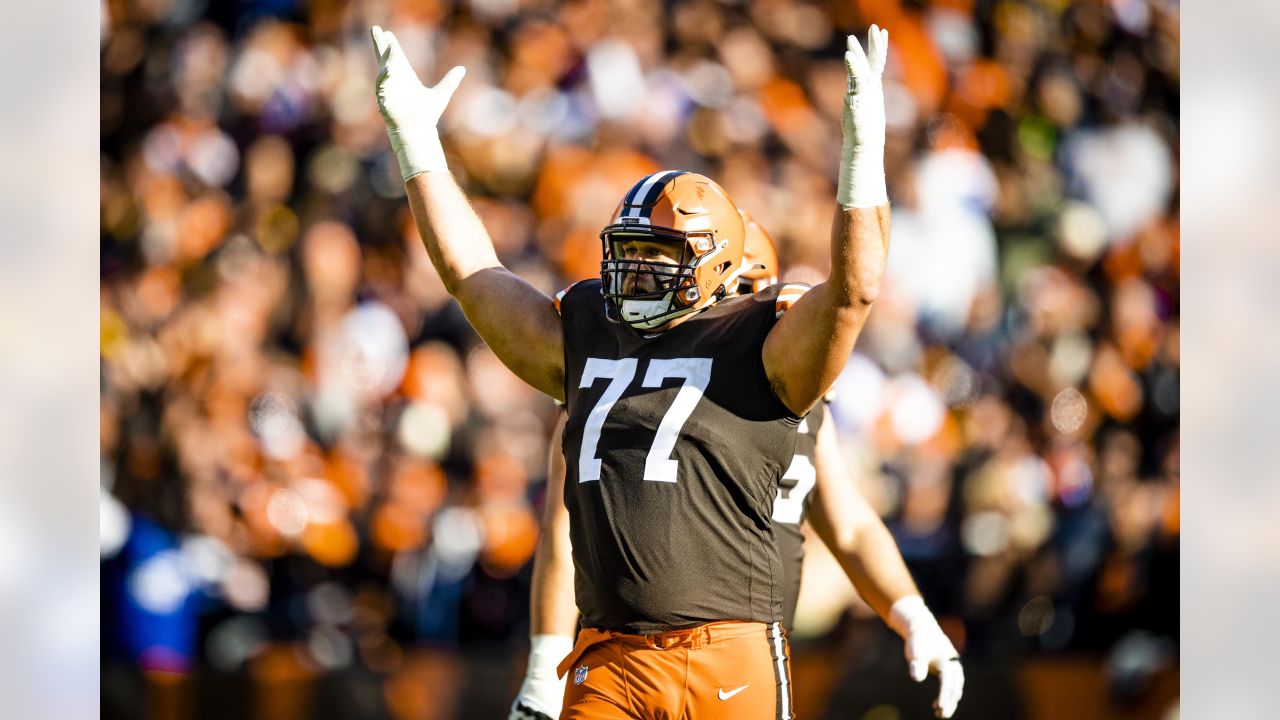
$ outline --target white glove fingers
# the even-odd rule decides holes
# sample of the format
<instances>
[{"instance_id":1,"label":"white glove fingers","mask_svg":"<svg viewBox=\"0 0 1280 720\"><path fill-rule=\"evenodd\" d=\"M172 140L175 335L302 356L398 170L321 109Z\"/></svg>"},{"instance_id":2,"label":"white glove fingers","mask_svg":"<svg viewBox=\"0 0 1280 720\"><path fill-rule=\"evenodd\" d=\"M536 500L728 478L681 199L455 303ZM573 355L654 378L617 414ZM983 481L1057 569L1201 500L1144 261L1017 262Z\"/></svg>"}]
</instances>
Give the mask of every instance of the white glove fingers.
<instances>
[{"instance_id":1,"label":"white glove fingers","mask_svg":"<svg viewBox=\"0 0 1280 720\"><path fill-rule=\"evenodd\" d=\"M374 25L371 29L371 35L377 57L380 65L385 64L387 53L387 42L384 35L384 32L380 26Z\"/></svg>"},{"instance_id":2,"label":"white glove fingers","mask_svg":"<svg viewBox=\"0 0 1280 720\"><path fill-rule=\"evenodd\" d=\"M865 55L864 51L855 35L848 35L846 39L847 41L847 51L863 55Z\"/></svg>"},{"instance_id":3,"label":"white glove fingers","mask_svg":"<svg viewBox=\"0 0 1280 720\"><path fill-rule=\"evenodd\" d=\"M868 77L870 70L867 57L855 36L851 35L847 37L848 50L845 54L845 62L847 71L854 80L864 80Z\"/></svg>"},{"instance_id":4,"label":"white glove fingers","mask_svg":"<svg viewBox=\"0 0 1280 720\"><path fill-rule=\"evenodd\" d=\"M848 52L844 55L847 74L847 84L846 93L851 94L857 94L865 84L870 72L865 57Z\"/></svg>"},{"instance_id":5,"label":"white glove fingers","mask_svg":"<svg viewBox=\"0 0 1280 720\"><path fill-rule=\"evenodd\" d=\"M909 674L913 681L917 682L921 682L928 676L929 664L927 660L911 660L909 663Z\"/></svg>"},{"instance_id":6,"label":"white glove fingers","mask_svg":"<svg viewBox=\"0 0 1280 720\"><path fill-rule=\"evenodd\" d=\"M955 681L952 686L953 688L953 694L951 704L953 710L962 697L965 683L965 678L962 665L958 662L954 662L955 670Z\"/></svg>"},{"instance_id":7,"label":"white glove fingers","mask_svg":"<svg viewBox=\"0 0 1280 720\"><path fill-rule=\"evenodd\" d=\"M387 66L395 68L394 72L400 74L404 77L412 77L416 78L417 76L396 37L392 31L385 31L384 36L387 42L388 49Z\"/></svg>"},{"instance_id":8,"label":"white glove fingers","mask_svg":"<svg viewBox=\"0 0 1280 720\"><path fill-rule=\"evenodd\" d=\"M868 30L866 46L866 52L869 67L874 73L877 58L879 53L878 42L879 44L879 30L878 25L872 24Z\"/></svg>"},{"instance_id":9,"label":"white glove fingers","mask_svg":"<svg viewBox=\"0 0 1280 720\"><path fill-rule=\"evenodd\" d=\"M889 43L888 39L889 35L887 29L880 29L880 40L879 44L880 50L880 56L876 70L878 74L882 75L887 61Z\"/></svg>"},{"instance_id":10,"label":"white glove fingers","mask_svg":"<svg viewBox=\"0 0 1280 720\"><path fill-rule=\"evenodd\" d=\"M887 30L880 29L877 25L873 24L868 32L868 58L870 69L877 76L882 75L887 55Z\"/></svg>"},{"instance_id":11,"label":"white glove fingers","mask_svg":"<svg viewBox=\"0 0 1280 720\"><path fill-rule=\"evenodd\" d=\"M949 718L953 714L963 693L964 679L963 669L960 663L956 661L946 661L939 670L939 692L935 706L940 718Z\"/></svg>"},{"instance_id":12,"label":"white glove fingers","mask_svg":"<svg viewBox=\"0 0 1280 720\"><path fill-rule=\"evenodd\" d=\"M465 66L455 66L449 70L435 87L435 89L440 95L442 105L447 104L459 85L465 75L466 71Z\"/></svg>"}]
</instances>

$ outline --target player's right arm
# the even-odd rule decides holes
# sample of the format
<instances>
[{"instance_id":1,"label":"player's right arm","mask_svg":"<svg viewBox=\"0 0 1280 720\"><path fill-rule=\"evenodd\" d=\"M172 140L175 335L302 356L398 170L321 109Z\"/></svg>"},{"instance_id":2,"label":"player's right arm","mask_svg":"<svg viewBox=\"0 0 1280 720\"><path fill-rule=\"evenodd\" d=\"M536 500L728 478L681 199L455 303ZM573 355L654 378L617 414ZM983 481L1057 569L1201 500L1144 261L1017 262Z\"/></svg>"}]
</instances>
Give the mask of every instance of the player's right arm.
<instances>
[{"instance_id":1,"label":"player's right arm","mask_svg":"<svg viewBox=\"0 0 1280 720\"><path fill-rule=\"evenodd\" d=\"M888 33L873 25L868 36L868 48L865 54L855 37L848 36L845 60L847 75L846 101L842 117L843 146L831 249L831 270L827 280L800 297L770 331L761 355L773 392L796 416L803 416L828 391L844 367L878 294L887 261L890 232L890 213L884 173L885 119L882 75L888 52Z\"/></svg>"},{"instance_id":2,"label":"player's right arm","mask_svg":"<svg viewBox=\"0 0 1280 720\"><path fill-rule=\"evenodd\" d=\"M462 67L455 67L433 88L423 87L393 34L375 26L371 31L379 65L376 89L379 106L404 179L408 199L420 236L447 290L458 302L469 321L501 361L524 381L554 398L563 400L563 331L550 298L505 268L499 261L488 233L449 171L436 125L465 72Z\"/></svg>"},{"instance_id":3,"label":"player's right arm","mask_svg":"<svg viewBox=\"0 0 1280 720\"><path fill-rule=\"evenodd\" d=\"M559 414L549 445L546 497L538 544L535 556L530 602L530 623L531 647L525 679L512 705L508 720L558 719L563 700L565 681L557 676L556 666L572 650L578 617L574 593L574 570L570 545L568 512L563 500L566 467L561 444L567 413L562 410Z\"/></svg>"}]
</instances>

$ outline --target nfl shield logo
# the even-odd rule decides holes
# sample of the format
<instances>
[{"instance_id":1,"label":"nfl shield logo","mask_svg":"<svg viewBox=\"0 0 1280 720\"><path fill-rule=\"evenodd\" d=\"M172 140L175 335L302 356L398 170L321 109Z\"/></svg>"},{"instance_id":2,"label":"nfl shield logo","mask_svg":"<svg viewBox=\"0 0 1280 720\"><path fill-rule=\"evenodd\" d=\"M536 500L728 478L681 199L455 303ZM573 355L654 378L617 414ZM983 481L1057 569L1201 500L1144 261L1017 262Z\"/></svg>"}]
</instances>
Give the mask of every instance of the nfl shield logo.
<instances>
[{"instance_id":1,"label":"nfl shield logo","mask_svg":"<svg viewBox=\"0 0 1280 720\"><path fill-rule=\"evenodd\" d=\"M588 667L584 665L576 668L575 667L573 681L575 685L581 685L586 679L588 671Z\"/></svg>"}]
</instances>

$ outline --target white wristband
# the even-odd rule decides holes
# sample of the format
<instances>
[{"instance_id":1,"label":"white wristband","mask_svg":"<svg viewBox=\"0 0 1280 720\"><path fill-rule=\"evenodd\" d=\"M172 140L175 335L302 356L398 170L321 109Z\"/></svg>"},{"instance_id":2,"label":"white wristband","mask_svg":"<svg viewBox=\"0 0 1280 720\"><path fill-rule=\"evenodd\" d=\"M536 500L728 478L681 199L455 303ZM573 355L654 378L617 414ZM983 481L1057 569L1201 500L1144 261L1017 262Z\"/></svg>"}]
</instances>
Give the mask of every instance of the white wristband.
<instances>
[{"instance_id":1,"label":"white wristband","mask_svg":"<svg viewBox=\"0 0 1280 720\"><path fill-rule=\"evenodd\" d=\"M531 637L531 648L529 656L527 675L531 677L547 677L558 680L556 669L559 664L572 650L574 643L573 637L553 634L540 634Z\"/></svg>"},{"instance_id":2,"label":"white wristband","mask_svg":"<svg viewBox=\"0 0 1280 720\"><path fill-rule=\"evenodd\" d=\"M402 172L402 178L406 181L416 175L426 172L448 171L447 163L439 135L432 127L430 132L418 132L409 137L402 131L388 129L388 135Z\"/></svg>"},{"instance_id":3,"label":"white wristband","mask_svg":"<svg viewBox=\"0 0 1280 720\"><path fill-rule=\"evenodd\" d=\"M842 151L837 200L842 207L847 209L879 206L888 202L884 165L884 146L855 145L846 139Z\"/></svg>"},{"instance_id":4,"label":"white wristband","mask_svg":"<svg viewBox=\"0 0 1280 720\"><path fill-rule=\"evenodd\" d=\"M937 625L936 619L926 606L922 597L918 595L911 595L899 599L891 605L888 623L896 632L905 639L916 629L927 623Z\"/></svg>"}]
</instances>

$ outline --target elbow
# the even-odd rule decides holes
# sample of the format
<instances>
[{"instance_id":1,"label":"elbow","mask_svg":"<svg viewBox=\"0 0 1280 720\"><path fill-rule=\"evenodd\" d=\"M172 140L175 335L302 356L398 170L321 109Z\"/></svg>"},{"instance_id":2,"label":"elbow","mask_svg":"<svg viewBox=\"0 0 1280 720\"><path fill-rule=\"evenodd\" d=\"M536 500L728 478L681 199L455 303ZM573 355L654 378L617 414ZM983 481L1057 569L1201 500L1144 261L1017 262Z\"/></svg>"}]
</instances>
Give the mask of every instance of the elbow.
<instances>
[{"instance_id":1,"label":"elbow","mask_svg":"<svg viewBox=\"0 0 1280 720\"><path fill-rule=\"evenodd\" d=\"M852 296L857 304L863 307L869 306L879 298L881 290L883 275L883 267L874 270L867 268L855 273L851 283Z\"/></svg>"},{"instance_id":2,"label":"elbow","mask_svg":"<svg viewBox=\"0 0 1280 720\"><path fill-rule=\"evenodd\" d=\"M868 308L879 298L881 289L879 278L871 281L854 281L846 284L841 295L840 304L843 308L858 311L864 311Z\"/></svg>"},{"instance_id":3,"label":"elbow","mask_svg":"<svg viewBox=\"0 0 1280 720\"><path fill-rule=\"evenodd\" d=\"M811 521L823 542L835 557L847 560L854 560L858 554L859 546L858 528L853 524L845 522L830 522L836 518L829 518L821 523L814 517Z\"/></svg>"},{"instance_id":4,"label":"elbow","mask_svg":"<svg viewBox=\"0 0 1280 720\"><path fill-rule=\"evenodd\" d=\"M837 532L834 542L840 553L847 558L855 558L858 556L860 547L856 530L851 529Z\"/></svg>"},{"instance_id":5,"label":"elbow","mask_svg":"<svg viewBox=\"0 0 1280 720\"><path fill-rule=\"evenodd\" d=\"M464 298L460 297L464 291L464 287L465 281L468 276L451 268L443 268L439 273L442 284L447 293L451 296L460 301Z\"/></svg>"},{"instance_id":6,"label":"elbow","mask_svg":"<svg viewBox=\"0 0 1280 720\"><path fill-rule=\"evenodd\" d=\"M837 305L843 308L859 309L864 310L873 304L881 295L883 272L879 269L854 267L833 275L831 284Z\"/></svg>"},{"instance_id":7,"label":"elbow","mask_svg":"<svg viewBox=\"0 0 1280 720\"><path fill-rule=\"evenodd\" d=\"M864 541L868 525L866 519L862 517L860 513L843 513L831 527L832 537L832 542L842 555L848 558L857 558L868 545Z\"/></svg>"},{"instance_id":8,"label":"elbow","mask_svg":"<svg viewBox=\"0 0 1280 720\"><path fill-rule=\"evenodd\" d=\"M479 294L478 291L469 293L468 281L475 273L465 274L461 272L452 271L440 272L440 277L444 288L447 293L465 307L467 306L469 298L468 296L472 294Z\"/></svg>"},{"instance_id":9,"label":"elbow","mask_svg":"<svg viewBox=\"0 0 1280 720\"><path fill-rule=\"evenodd\" d=\"M465 305L470 298L480 302L485 302L484 297L494 293L494 285L485 279L491 278L495 272L501 274L510 274L506 268L495 260L491 263L487 263L464 266L452 266L441 269L440 274L443 286L450 295Z\"/></svg>"},{"instance_id":10,"label":"elbow","mask_svg":"<svg viewBox=\"0 0 1280 720\"><path fill-rule=\"evenodd\" d=\"M872 286L866 286L858 288L858 291L852 294L850 300L850 304L854 309L864 310L870 307L879 297L880 289L878 283Z\"/></svg>"}]
</instances>

